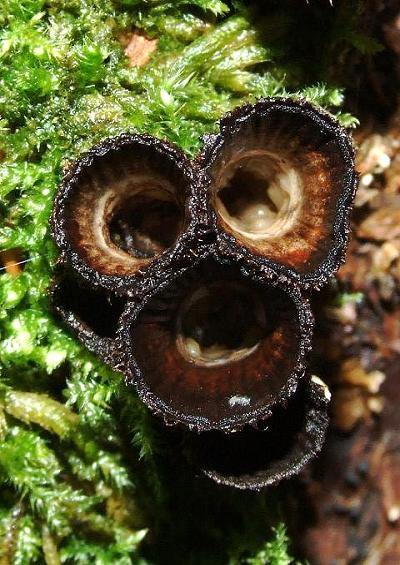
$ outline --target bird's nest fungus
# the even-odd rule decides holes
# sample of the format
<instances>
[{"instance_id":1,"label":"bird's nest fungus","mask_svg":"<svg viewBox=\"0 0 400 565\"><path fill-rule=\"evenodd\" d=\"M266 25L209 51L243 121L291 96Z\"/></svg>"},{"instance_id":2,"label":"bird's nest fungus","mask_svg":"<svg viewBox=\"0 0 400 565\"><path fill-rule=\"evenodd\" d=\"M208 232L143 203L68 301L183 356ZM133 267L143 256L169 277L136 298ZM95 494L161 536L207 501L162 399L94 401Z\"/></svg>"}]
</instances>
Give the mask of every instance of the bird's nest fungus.
<instances>
[{"instance_id":1,"label":"bird's nest fungus","mask_svg":"<svg viewBox=\"0 0 400 565\"><path fill-rule=\"evenodd\" d=\"M201 156L193 163L169 143L144 135L122 135L94 147L70 168L57 192L52 219L53 235L61 253L60 266L52 291L56 310L83 343L126 377L126 382L135 386L141 399L168 424L186 428L184 450L192 461L215 481L241 488L257 489L297 473L321 448L327 424L328 390L323 383L307 374L307 355L310 349L313 321L306 293L323 285L342 263L349 233L349 216L357 181L350 138L332 117L307 103L283 99L267 99L239 108L221 120L220 134L208 136Z\"/></svg>"}]
</instances>

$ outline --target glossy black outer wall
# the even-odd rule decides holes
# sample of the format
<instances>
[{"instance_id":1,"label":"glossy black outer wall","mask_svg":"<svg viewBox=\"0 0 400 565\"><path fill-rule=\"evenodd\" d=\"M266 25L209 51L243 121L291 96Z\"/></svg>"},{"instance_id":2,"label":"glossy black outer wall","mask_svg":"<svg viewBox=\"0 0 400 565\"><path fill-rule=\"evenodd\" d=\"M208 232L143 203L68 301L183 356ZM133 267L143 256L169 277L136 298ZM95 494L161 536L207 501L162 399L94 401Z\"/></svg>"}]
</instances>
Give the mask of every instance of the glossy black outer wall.
<instances>
[{"instance_id":1,"label":"glossy black outer wall","mask_svg":"<svg viewBox=\"0 0 400 565\"><path fill-rule=\"evenodd\" d=\"M219 432L208 432L191 436L187 443L188 456L205 475L220 484L241 489L258 490L265 487L277 484L281 481L297 475L322 449L329 421L327 410L329 403L324 387L310 379L302 382L296 394L285 409L278 410L268 421L268 431L261 431L250 428L226 437Z\"/></svg>"},{"instance_id":2,"label":"glossy black outer wall","mask_svg":"<svg viewBox=\"0 0 400 565\"><path fill-rule=\"evenodd\" d=\"M305 418L303 427L295 435L293 448L263 469L255 469L253 473L230 474L228 468L222 471L208 461L206 466L199 460L199 464L205 473L217 482L241 488L259 489L296 473L321 449L327 424L327 401L320 386L313 384L305 374L307 353L310 347L312 331L312 319L306 299L301 296L305 289L320 288L337 269L344 258L349 232L349 220L357 179L354 169L354 157L349 136L332 117L304 101L296 102L289 99L276 98L261 100L255 104L239 108L222 119L220 124L221 134L206 137L203 154L197 161L191 162L176 148L168 143L145 135L124 135L105 141L93 148L69 168L56 195L51 223L54 239L60 251L59 267L52 292L55 309L69 328L74 331L82 343L115 369L121 371L136 387L142 400L157 414L161 415L168 424L181 424L203 431L205 443L208 433L223 433L219 431L204 432L210 429L209 422L185 418L159 403L142 379L141 372L127 347L131 326L149 299L175 280L179 280L189 270L209 257L218 263L236 265L243 275L268 285L277 286L296 297L299 307L303 340L302 351L292 379L276 400L274 409L249 415L247 420L225 422L219 429L238 437L241 432L234 431L258 419L274 418L277 410L286 415L288 424L291 418L290 404L298 397L297 391L309 386L304 402ZM251 253L230 235L219 228L216 215L211 205L209 169L217 155L224 136L232 135L239 126L256 113L262 119L272 108L283 113L296 113L314 121L319 127L332 133L346 163L342 194L337 202L334 245L314 271L301 274L290 268L264 257ZM87 169L101 162L102 158L112 153L116 156L122 148L153 147L164 158L171 160L187 181L186 228L174 245L137 272L129 275L105 275L87 262L73 245L67 231L65 214L69 199ZM115 335L101 336L64 300L61 281L66 270L93 289L102 289L127 301ZM267 435L261 437L260 450L268 446Z\"/></svg>"},{"instance_id":3,"label":"glossy black outer wall","mask_svg":"<svg viewBox=\"0 0 400 565\"><path fill-rule=\"evenodd\" d=\"M79 313L79 309L74 307L66 296L65 287L65 283L70 287L68 292L73 292L80 303L93 305L92 301L82 291L86 282L80 276L73 273L67 268L61 266L56 269L50 294L51 302L56 313L61 319L67 327L73 331L84 346L112 368L116 370L122 366L119 352L114 337L101 335L93 329L93 325L89 322Z\"/></svg>"}]
</instances>

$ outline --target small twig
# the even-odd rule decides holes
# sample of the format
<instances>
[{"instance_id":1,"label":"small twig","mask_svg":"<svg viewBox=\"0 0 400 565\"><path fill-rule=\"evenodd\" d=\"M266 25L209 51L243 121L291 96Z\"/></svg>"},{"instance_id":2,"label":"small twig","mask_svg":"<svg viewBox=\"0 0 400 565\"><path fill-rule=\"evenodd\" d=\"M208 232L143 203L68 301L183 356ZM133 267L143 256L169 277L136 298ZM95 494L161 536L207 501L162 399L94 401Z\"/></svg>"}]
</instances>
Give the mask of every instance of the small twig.
<instances>
[{"instance_id":1,"label":"small twig","mask_svg":"<svg viewBox=\"0 0 400 565\"><path fill-rule=\"evenodd\" d=\"M4 261L4 256L3 254L7 251L0 251L0 260L3 262L4 266L0 266L0 272L6 271L8 273L14 276L18 276L22 271L20 266L33 260L40 257L40 255L36 255L20 261L14 262L8 262Z\"/></svg>"},{"instance_id":2,"label":"small twig","mask_svg":"<svg viewBox=\"0 0 400 565\"><path fill-rule=\"evenodd\" d=\"M18 248L0 251L0 260L4 267L0 267L0 271L4 270L8 273L13 276L17 276L23 271L19 266L23 263L22 256L22 251Z\"/></svg>"},{"instance_id":3,"label":"small twig","mask_svg":"<svg viewBox=\"0 0 400 565\"><path fill-rule=\"evenodd\" d=\"M18 524L23 514L23 507L22 503L18 503L13 509L0 547L1 551L0 565L12 565L14 562L14 556L16 543L17 539L18 529Z\"/></svg>"},{"instance_id":4,"label":"small twig","mask_svg":"<svg viewBox=\"0 0 400 565\"><path fill-rule=\"evenodd\" d=\"M58 549L56 543L47 526L45 524L42 528L42 547L45 561L47 565L61 565L61 561L59 555Z\"/></svg>"}]
</instances>

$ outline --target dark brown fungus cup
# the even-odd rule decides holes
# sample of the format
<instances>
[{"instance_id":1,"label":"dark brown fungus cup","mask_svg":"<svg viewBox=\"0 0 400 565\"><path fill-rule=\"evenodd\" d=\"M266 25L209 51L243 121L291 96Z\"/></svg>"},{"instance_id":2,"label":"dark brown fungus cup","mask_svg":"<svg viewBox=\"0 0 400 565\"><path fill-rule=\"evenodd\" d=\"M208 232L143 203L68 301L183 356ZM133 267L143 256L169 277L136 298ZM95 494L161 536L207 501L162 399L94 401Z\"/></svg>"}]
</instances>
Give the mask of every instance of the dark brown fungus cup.
<instances>
[{"instance_id":1,"label":"dark brown fungus cup","mask_svg":"<svg viewBox=\"0 0 400 565\"><path fill-rule=\"evenodd\" d=\"M51 291L51 299L55 312L69 329L73 331L84 345L103 360L114 368L118 368L120 362L119 353L115 342L115 338L119 319L125 306L126 300L100 288L93 288L83 279L68 269L63 269L58 272Z\"/></svg>"},{"instance_id":2,"label":"dark brown fungus cup","mask_svg":"<svg viewBox=\"0 0 400 565\"><path fill-rule=\"evenodd\" d=\"M196 180L192 167L180 151L167 143L149 136L123 135L106 141L90 150L69 169L58 191L54 206L52 220L54 238L61 252L62 261L69 263L82 276L94 284L114 289L122 287L137 275L150 271L149 277L158 269L167 268L173 254L178 255L184 239L190 237L193 226L193 216L201 220L192 185Z\"/></svg>"},{"instance_id":3,"label":"dark brown fungus cup","mask_svg":"<svg viewBox=\"0 0 400 565\"><path fill-rule=\"evenodd\" d=\"M244 253L254 255L259 263L276 263L279 272L290 271L302 286L320 286L336 271L344 257L349 229L349 216L357 182L357 176L354 169L354 157L350 137L334 118L305 102L298 102L288 99L277 98L262 100L253 105L240 107L222 119L220 135L208 137L201 162L209 178L209 199L215 213L221 249L236 257Z\"/></svg>"},{"instance_id":4,"label":"dark brown fungus cup","mask_svg":"<svg viewBox=\"0 0 400 565\"><path fill-rule=\"evenodd\" d=\"M244 276L236 265L220 265L214 260L208 260L148 295L144 301L130 305L121 319L119 342L126 355L126 375L136 386L141 399L155 412L161 414L167 423L182 423L202 431L212 429L231 431L270 415L274 407L285 402L295 391L299 380L303 375L312 332L312 317L308 303L296 288L287 289L260 280L255 276Z\"/></svg>"},{"instance_id":5,"label":"dark brown fungus cup","mask_svg":"<svg viewBox=\"0 0 400 565\"><path fill-rule=\"evenodd\" d=\"M319 453L323 445L328 425L328 409L330 393L326 385L315 376L302 381L295 395L291 398L286 407L281 407L276 410L271 418L264 422L264 430L248 426L237 432L227 435L215 430L199 434L187 433L186 446L187 457L208 477L221 484L242 489L258 490L266 486L274 485L299 473L307 463Z\"/></svg>"}]
</instances>

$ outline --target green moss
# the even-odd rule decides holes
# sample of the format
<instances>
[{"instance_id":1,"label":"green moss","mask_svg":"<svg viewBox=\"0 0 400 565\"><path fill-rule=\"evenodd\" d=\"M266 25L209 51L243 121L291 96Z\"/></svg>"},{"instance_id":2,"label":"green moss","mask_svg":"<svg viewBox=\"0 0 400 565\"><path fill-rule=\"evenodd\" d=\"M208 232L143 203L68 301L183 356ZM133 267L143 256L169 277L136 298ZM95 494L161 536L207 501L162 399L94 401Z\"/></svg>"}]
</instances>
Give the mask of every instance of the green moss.
<instances>
[{"instance_id":1,"label":"green moss","mask_svg":"<svg viewBox=\"0 0 400 565\"><path fill-rule=\"evenodd\" d=\"M265 543L264 547L254 556L246 559L245 564L248 565L295 565L295 559L289 555L289 539L283 525L279 525L274 531L274 535L273 539Z\"/></svg>"},{"instance_id":2,"label":"green moss","mask_svg":"<svg viewBox=\"0 0 400 565\"><path fill-rule=\"evenodd\" d=\"M49 562L112 564L139 562L138 545L149 527L153 534L146 553L161 560L161 541L170 551L170 562L208 563L236 563L253 549L261 546L276 516L262 495L252 495L250 508L246 497L185 477L177 481L171 468L169 444L146 410L114 374L80 346L53 317L47 294L57 256L49 231L49 220L54 194L64 166L98 141L125 131L145 132L174 141L192 156L201 148L201 136L216 129L220 115L239 104L260 96L277 95L302 96L335 112L346 126L356 125L354 117L338 112L343 101L342 91L321 81L327 73L316 72L305 80L302 64L294 65L289 56L307 30L294 30L290 4L271 2L271 13L256 27L254 14L239 3L204 0L165 2L158 0L4 0L0 9L0 234L0 249L21 249L23 271L15 278L0 265L0 485L3 495L0 504L3 561L23 564ZM137 26L160 41L151 61L144 68L129 67L119 36ZM326 41L319 37L323 52L336 56L344 44L360 42L364 49L371 45L351 31L355 19L338 10L324 22L332 32ZM274 540L246 564L288 564L284 531L278 528ZM329 42L340 15L345 32L341 42ZM199 504L201 519L189 508ZM117 497L120 511L110 510ZM224 522L220 518L227 509L230 515ZM202 503L208 495L212 504Z\"/></svg>"}]
</instances>

